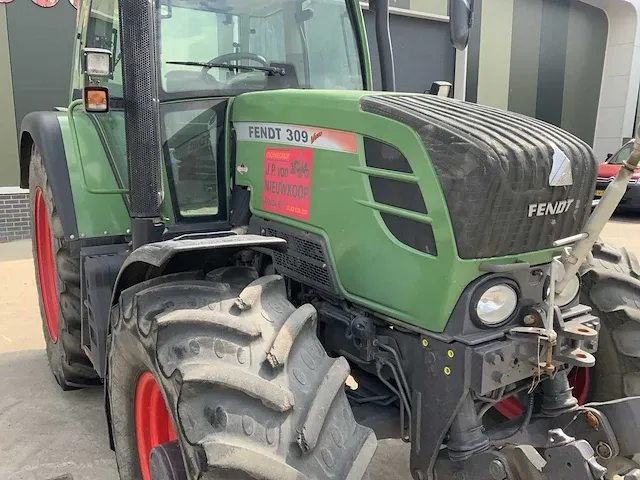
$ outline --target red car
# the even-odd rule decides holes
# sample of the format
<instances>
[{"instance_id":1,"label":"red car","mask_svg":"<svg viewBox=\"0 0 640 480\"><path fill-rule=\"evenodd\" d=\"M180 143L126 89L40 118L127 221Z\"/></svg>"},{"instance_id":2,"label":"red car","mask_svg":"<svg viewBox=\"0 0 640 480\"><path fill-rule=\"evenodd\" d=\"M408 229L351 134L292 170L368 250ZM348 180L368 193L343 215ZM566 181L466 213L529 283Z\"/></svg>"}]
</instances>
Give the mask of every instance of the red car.
<instances>
[{"instance_id":1,"label":"red car","mask_svg":"<svg viewBox=\"0 0 640 480\"><path fill-rule=\"evenodd\" d=\"M609 156L605 162L599 165L598 172L598 176L596 186L595 199L601 198L605 190L617 174L621 167L623 162L627 160L633 148L633 139L624 145L614 154ZM636 170L633 175L627 187L627 191L620 202L618 210L640 210L640 170Z\"/></svg>"}]
</instances>

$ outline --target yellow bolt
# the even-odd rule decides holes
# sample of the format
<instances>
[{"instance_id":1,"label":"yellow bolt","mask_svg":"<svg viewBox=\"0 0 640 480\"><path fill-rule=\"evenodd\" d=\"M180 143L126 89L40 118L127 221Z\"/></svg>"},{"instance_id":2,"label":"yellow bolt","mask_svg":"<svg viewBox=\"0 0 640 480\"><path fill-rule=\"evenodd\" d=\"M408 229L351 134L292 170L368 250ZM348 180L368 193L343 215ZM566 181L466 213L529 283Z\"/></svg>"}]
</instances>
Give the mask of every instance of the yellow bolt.
<instances>
[{"instance_id":1,"label":"yellow bolt","mask_svg":"<svg viewBox=\"0 0 640 480\"><path fill-rule=\"evenodd\" d=\"M429 343L427 339L423 339L422 341L422 345L425 347L426 347L430 344Z\"/></svg>"},{"instance_id":2,"label":"yellow bolt","mask_svg":"<svg viewBox=\"0 0 640 480\"><path fill-rule=\"evenodd\" d=\"M449 349L447 353L447 355L449 358L453 358L454 356L454 351L450 349Z\"/></svg>"},{"instance_id":3,"label":"yellow bolt","mask_svg":"<svg viewBox=\"0 0 640 480\"><path fill-rule=\"evenodd\" d=\"M449 375L451 374L451 370L447 365L446 367L445 365L444 370L445 375Z\"/></svg>"}]
</instances>

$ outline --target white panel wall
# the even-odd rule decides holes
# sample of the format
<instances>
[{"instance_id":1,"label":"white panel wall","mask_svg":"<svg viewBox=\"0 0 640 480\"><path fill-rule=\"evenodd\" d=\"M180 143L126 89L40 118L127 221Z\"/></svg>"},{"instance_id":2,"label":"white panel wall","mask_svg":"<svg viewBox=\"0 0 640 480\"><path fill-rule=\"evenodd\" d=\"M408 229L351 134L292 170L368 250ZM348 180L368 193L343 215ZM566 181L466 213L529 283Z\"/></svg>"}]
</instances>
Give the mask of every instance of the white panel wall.
<instances>
[{"instance_id":1,"label":"white panel wall","mask_svg":"<svg viewBox=\"0 0 640 480\"><path fill-rule=\"evenodd\" d=\"M640 26L639 22L640 0L582 0L605 11L609 21L609 30L596 128L594 144L595 153L601 161L605 159L607 153L612 153L620 147L624 138L632 136L638 99L638 88L640 84Z\"/></svg>"}]
</instances>

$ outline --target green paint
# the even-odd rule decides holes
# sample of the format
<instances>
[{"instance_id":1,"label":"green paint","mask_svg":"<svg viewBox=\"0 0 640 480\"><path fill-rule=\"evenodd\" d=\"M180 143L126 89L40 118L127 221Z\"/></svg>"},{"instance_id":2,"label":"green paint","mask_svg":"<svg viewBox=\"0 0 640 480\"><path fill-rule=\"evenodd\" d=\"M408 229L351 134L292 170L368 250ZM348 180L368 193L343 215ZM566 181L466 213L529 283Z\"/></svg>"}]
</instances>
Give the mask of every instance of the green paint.
<instances>
[{"instance_id":1,"label":"green paint","mask_svg":"<svg viewBox=\"0 0 640 480\"><path fill-rule=\"evenodd\" d=\"M0 144L3 148L0 152L0 187L19 185L19 169L16 124L9 50L6 11L6 5L0 5L0 66L6 66L6 68L0 68L0 109Z\"/></svg>"},{"instance_id":2,"label":"green paint","mask_svg":"<svg viewBox=\"0 0 640 480\"><path fill-rule=\"evenodd\" d=\"M262 206L264 151L267 146L283 146L266 142L240 141L237 147L237 164L243 163L249 168L245 175L236 174L236 183L251 187L251 210L254 215L279 221L321 235L326 241L341 293L349 300L413 325L438 332L443 330L458 299L466 286L482 274L477 266L487 259L463 260L458 257L449 216L441 189L428 155L415 131L402 123L361 111L360 100L367 92L331 91L301 91L287 90L244 94L234 100L232 121L276 122L330 128L358 133L359 152L355 154L319 149L314 149L309 221L304 222L265 211ZM368 175L381 173L365 166L362 136L369 136L397 147L410 162L414 175L392 174L396 180L418 183L429 212L429 216L377 204L370 190ZM414 250L395 239L386 228L378 211L391 209L394 213L432 224L438 251L437 257ZM552 251L543 251L489 260L498 263L512 263L518 260L535 265L550 262Z\"/></svg>"},{"instance_id":3,"label":"green paint","mask_svg":"<svg viewBox=\"0 0 640 480\"><path fill-rule=\"evenodd\" d=\"M71 185L72 194L76 211L78 233L85 238L100 237L125 234L130 227L130 219L121 195L106 195L94 193L85 188L85 184L89 185L92 191L118 190L118 186L110 166L103 147L94 125L86 113L81 109L76 109L73 119L73 127L69 115L65 112L58 113L58 119L61 129Z\"/></svg>"},{"instance_id":4,"label":"green paint","mask_svg":"<svg viewBox=\"0 0 640 480\"><path fill-rule=\"evenodd\" d=\"M127 189L118 188L114 177L114 183L117 188L105 188L99 185L103 184L103 179L95 178L91 181L87 176L85 162L89 161L89 157L85 158L81 153L80 141L80 136L76 127L75 116L79 110L78 107L83 105L83 100L76 100L70 104L67 112L68 116L68 120L71 128L70 131L76 158L79 160L80 181L83 189L92 194L124 194L129 193ZM106 160L107 156L103 148L102 152Z\"/></svg>"}]
</instances>

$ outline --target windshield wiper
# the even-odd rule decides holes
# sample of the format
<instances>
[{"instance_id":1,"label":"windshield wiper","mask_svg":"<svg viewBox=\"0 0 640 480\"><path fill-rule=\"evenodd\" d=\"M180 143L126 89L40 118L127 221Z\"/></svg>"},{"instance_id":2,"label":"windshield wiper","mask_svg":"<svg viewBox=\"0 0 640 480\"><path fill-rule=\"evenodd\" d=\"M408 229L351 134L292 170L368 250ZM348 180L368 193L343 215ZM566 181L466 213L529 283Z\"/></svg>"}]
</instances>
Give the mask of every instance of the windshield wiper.
<instances>
[{"instance_id":1,"label":"windshield wiper","mask_svg":"<svg viewBox=\"0 0 640 480\"><path fill-rule=\"evenodd\" d=\"M191 66L196 66L212 68L225 68L231 70L259 71L263 71L273 75L277 74L283 76L287 73L284 68L276 67L258 66L236 65L221 63L196 62L194 61L168 61L167 64Z\"/></svg>"}]
</instances>

